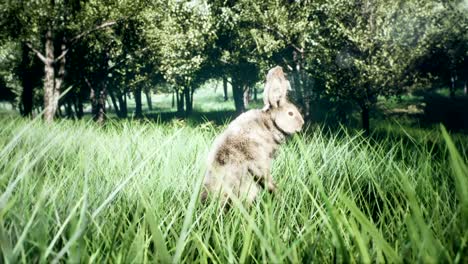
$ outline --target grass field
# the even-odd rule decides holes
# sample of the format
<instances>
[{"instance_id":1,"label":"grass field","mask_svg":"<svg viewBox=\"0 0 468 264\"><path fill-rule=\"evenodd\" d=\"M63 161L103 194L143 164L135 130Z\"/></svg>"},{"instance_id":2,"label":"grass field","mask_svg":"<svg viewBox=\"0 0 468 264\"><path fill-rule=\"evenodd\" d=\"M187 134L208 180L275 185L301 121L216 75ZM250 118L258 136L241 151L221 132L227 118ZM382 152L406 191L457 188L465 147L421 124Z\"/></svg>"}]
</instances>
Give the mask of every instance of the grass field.
<instances>
[{"instance_id":1,"label":"grass field","mask_svg":"<svg viewBox=\"0 0 468 264\"><path fill-rule=\"evenodd\" d=\"M180 121L157 123L145 121L110 121L102 128L89 121L62 120L48 126L39 120L30 121L8 116L0 117L0 262L9 263L59 262L120 263L212 263L391 262L433 262L468 263L468 137L463 135L449 136L444 129L423 130L402 128L395 124L379 127L373 137L364 138L359 133L344 129L334 132L312 126L290 139L279 151L272 172L281 192L275 197L265 193L251 209L238 203L228 212L220 212L215 201L207 205L199 205L198 196L205 168L204 162L212 140L222 128L209 122L193 126Z\"/></svg>"},{"instance_id":2,"label":"grass field","mask_svg":"<svg viewBox=\"0 0 468 264\"><path fill-rule=\"evenodd\" d=\"M278 197L263 196L260 202L249 210L241 207L220 215L215 204L200 206L196 199L209 145L217 130L209 126L187 127L179 124L161 125L146 123L116 123L103 128L84 123L61 122L50 127L39 122L31 124L15 119L5 121L1 129L0 216L1 251L5 262L65 260L128 262L140 263L155 260L162 262L244 262L248 260L255 262L346 261L379 261L426 260L462 262L467 260L468 208L466 156L460 158L448 138L435 131L407 140L386 139L376 142L345 134L338 136L326 135L316 128L292 139L281 151L274 165L273 176L278 181L281 193Z\"/></svg>"}]
</instances>

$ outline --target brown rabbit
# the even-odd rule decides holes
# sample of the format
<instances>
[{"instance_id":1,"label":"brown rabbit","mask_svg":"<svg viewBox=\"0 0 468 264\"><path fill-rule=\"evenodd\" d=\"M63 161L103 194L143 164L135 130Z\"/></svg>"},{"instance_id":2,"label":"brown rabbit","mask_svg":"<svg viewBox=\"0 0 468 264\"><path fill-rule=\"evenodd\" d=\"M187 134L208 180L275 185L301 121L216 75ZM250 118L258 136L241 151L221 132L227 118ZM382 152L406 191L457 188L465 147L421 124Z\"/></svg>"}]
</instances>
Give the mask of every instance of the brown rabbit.
<instances>
[{"instance_id":1,"label":"brown rabbit","mask_svg":"<svg viewBox=\"0 0 468 264\"><path fill-rule=\"evenodd\" d=\"M286 137L300 131L304 123L303 119L297 108L288 101L279 107L269 109L265 112L257 109L246 112L235 119L222 134L217 137L208 156L208 167L205 175L204 188L202 198L203 202L209 193L220 196L224 205L232 195L242 200L246 200L250 204L254 201L262 187L271 192L276 192L276 185L270 174L271 164L274 155L280 144L284 142Z\"/></svg>"},{"instance_id":2,"label":"brown rabbit","mask_svg":"<svg viewBox=\"0 0 468 264\"><path fill-rule=\"evenodd\" d=\"M283 67L277 66L271 69L270 69L267 75L263 95L264 106L263 111L267 111L270 107L275 108L279 107L287 101L287 94L288 90L292 90L289 82L286 78L282 68Z\"/></svg>"}]
</instances>

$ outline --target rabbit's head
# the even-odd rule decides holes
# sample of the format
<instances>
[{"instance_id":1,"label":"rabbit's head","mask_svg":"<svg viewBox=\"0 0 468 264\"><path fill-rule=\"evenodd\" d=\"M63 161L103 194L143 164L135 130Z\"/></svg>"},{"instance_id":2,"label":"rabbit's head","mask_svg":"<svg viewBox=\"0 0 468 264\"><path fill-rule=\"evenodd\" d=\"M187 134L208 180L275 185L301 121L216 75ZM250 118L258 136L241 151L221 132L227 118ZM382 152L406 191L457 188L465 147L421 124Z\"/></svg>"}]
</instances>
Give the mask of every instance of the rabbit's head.
<instances>
[{"instance_id":1,"label":"rabbit's head","mask_svg":"<svg viewBox=\"0 0 468 264\"><path fill-rule=\"evenodd\" d=\"M283 132L290 135L300 131L304 125L304 121L302 116L296 106L291 103L287 102L278 108L270 109L273 121L278 128Z\"/></svg>"}]
</instances>

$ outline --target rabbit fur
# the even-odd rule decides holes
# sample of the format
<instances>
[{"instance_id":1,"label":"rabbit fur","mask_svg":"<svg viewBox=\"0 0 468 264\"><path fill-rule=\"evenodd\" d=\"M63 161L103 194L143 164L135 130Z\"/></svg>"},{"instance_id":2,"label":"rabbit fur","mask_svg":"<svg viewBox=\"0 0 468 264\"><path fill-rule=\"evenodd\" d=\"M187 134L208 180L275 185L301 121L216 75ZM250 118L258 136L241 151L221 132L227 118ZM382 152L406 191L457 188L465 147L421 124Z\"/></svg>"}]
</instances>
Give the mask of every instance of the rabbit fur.
<instances>
[{"instance_id":1,"label":"rabbit fur","mask_svg":"<svg viewBox=\"0 0 468 264\"><path fill-rule=\"evenodd\" d=\"M275 108L279 107L287 101L287 94L288 90L291 90L291 86L289 82L286 78L282 68L283 67L277 66L271 69L270 69L267 75L263 94L264 108L261 110L265 111L269 109L270 107Z\"/></svg>"},{"instance_id":2,"label":"rabbit fur","mask_svg":"<svg viewBox=\"0 0 468 264\"><path fill-rule=\"evenodd\" d=\"M271 192L276 192L276 185L270 174L272 159L280 144L284 142L287 136L296 133L302 129L304 121L299 111L293 104L286 101L276 108L270 108L266 111L254 109L242 114L229 124L225 131L216 138L208 156L208 161L204 182L204 188L201 197L204 202L209 193L219 196L224 205L233 195L251 205L263 187Z\"/></svg>"}]
</instances>

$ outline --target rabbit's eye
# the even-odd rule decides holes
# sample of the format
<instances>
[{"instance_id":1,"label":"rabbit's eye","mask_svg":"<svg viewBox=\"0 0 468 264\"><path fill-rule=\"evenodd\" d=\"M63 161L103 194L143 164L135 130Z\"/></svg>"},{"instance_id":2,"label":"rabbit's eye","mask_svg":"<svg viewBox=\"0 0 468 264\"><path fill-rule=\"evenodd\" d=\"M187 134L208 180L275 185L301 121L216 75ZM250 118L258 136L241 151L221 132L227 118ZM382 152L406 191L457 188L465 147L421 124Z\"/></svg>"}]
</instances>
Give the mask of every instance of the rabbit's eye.
<instances>
[{"instance_id":1,"label":"rabbit's eye","mask_svg":"<svg viewBox=\"0 0 468 264\"><path fill-rule=\"evenodd\" d=\"M289 111L288 114L289 116L293 116L293 112L291 111Z\"/></svg>"}]
</instances>

